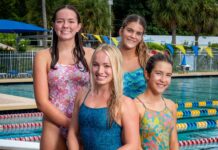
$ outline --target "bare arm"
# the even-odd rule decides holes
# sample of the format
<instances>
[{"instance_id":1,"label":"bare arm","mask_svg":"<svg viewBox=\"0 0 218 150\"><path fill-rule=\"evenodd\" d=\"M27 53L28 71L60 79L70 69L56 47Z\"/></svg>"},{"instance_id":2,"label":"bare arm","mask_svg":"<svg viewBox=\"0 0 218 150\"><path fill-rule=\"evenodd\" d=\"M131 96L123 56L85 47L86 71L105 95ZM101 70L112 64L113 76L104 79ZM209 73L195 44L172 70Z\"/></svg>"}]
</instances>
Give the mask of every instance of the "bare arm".
<instances>
[{"instance_id":1,"label":"bare arm","mask_svg":"<svg viewBox=\"0 0 218 150\"><path fill-rule=\"evenodd\" d=\"M48 69L48 61L50 56L48 50L44 50L37 53L34 59L34 65L33 70L34 74L33 78L34 82L34 90L36 102L38 109L43 112L45 117L50 121L57 125L61 126L66 127L68 128L70 123L70 119L67 117L60 111L54 106L50 103L49 98L48 79L47 75Z\"/></svg>"},{"instance_id":2,"label":"bare arm","mask_svg":"<svg viewBox=\"0 0 218 150\"><path fill-rule=\"evenodd\" d=\"M178 138L176 125L177 119L177 114L176 116L177 109L175 104L173 102L172 106L173 118L174 123L174 127L171 133L170 140L170 150L179 150Z\"/></svg>"},{"instance_id":3,"label":"bare arm","mask_svg":"<svg viewBox=\"0 0 218 150\"><path fill-rule=\"evenodd\" d=\"M81 101L79 97L81 97L81 92L80 92L77 97L76 99L73 113L70 128L69 126L68 139L68 149L71 150L77 150L81 149L80 143L81 144L79 141L79 129L78 116L79 110L81 103Z\"/></svg>"},{"instance_id":4,"label":"bare arm","mask_svg":"<svg viewBox=\"0 0 218 150\"><path fill-rule=\"evenodd\" d=\"M136 107L134 103L131 99L128 98L128 99L121 100L126 102L121 102L123 103L121 107L122 113L121 119L121 123L123 127L123 134L125 141L124 145L118 149L121 150L138 150L139 148L140 143L139 128L139 114Z\"/></svg>"}]
</instances>

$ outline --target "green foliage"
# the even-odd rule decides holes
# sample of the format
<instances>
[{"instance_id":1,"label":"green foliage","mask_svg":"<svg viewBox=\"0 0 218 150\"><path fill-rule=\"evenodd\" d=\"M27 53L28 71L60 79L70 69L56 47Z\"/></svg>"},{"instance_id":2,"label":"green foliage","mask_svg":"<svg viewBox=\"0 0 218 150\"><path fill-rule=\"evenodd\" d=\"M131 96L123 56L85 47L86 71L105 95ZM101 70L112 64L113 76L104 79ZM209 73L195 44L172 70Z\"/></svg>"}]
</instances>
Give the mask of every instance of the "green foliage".
<instances>
[{"instance_id":1,"label":"green foliage","mask_svg":"<svg viewBox=\"0 0 218 150\"><path fill-rule=\"evenodd\" d=\"M161 27L157 26L153 25L155 24L150 24L149 26L148 24L147 30L147 34L154 35L168 35L169 34L167 30Z\"/></svg>"},{"instance_id":2,"label":"green foliage","mask_svg":"<svg viewBox=\"0 0 218 150\"><path fill-rule=\"evenodd\" d=\"M21 39L18 44L18 51L21 52L26 52L27 48L28 43L29 45L29 40Z\"/></svg>"},{"instance_id":3,"label":"green foliage","mask_svg":"<svg viewBox=\"0 0 218 150\"><path fill-rule=\"evenodd\" d=\"M83 24L84 31L82 32L89 33L104 35L109 35L109 32L111 28L110 23L110 17L109 6L107 0L80 0L77 8L79 11L80 12ZM111 17L112 19L114 18L112 17Z\"/></svg>"},{"instance_id":4,"label":"green foliage","mask_svg":"<svg viewBox=\"0 0 218 150\"><path fill-rule=\"evenodd\" d=\"M213 43L208 46L212 48L217 48L218 50L218 43Z\"/></svg>"},{"instance_id":5,"label":"green foliage","mask_svg":"<svg viewBox=\"0 0 218 150\"><path fill-rule=\"evenodd\" d=\"M166 49L167 48L163 45L156 43L153 42L149 42L145 44L147 44L147 45L150 50L161 50L161 51Z\"/></svg>"},{"instance_id":6,"label":"green foliage","mask_svg":"<svg viewBox=\"0 0 218 150\"><path fill-rule=\"evenodd\" d=\"M1 43L11 46L16 46L16 34L8 34L0 33L0 43Z\"/></svg>"}]
</instances>

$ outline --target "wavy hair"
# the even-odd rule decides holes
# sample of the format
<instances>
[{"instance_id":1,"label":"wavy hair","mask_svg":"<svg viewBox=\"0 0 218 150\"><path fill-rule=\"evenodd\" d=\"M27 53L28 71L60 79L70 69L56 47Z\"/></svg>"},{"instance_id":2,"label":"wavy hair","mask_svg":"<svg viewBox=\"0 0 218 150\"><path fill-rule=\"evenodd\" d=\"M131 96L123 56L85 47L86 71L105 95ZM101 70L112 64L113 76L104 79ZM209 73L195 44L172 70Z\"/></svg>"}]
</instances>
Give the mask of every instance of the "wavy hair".
<instances>
[{"instance_id":1,"label":"wavy hair","mask_svg":"<svg viewBox=\"0 0 218 150\"><path fill-rule=\"evenodd\" d=\"M144 68L146 64L148 57L148 48L143 39L143 36L141 42L137 45L136 50L136 55L137 55L139 60L140 66ZM122 24L121 29L124 29L128 24L133 22L137 22L142 26L144 30L143 33L145 33L146 27L146 22L144 18L136 14L132 14L130 15L129 15L124 19Z\"/></svg>"}]
</instances>

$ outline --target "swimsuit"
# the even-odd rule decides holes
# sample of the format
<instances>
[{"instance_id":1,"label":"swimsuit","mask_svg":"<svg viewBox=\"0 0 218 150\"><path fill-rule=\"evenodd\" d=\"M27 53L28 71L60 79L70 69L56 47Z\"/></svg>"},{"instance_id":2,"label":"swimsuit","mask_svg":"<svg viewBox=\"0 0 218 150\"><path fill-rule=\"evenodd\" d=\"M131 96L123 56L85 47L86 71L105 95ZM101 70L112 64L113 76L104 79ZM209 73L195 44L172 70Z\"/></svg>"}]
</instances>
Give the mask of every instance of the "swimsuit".
<instances>
[{"instance_id":1,"label":"swimsuit","mask_svg":"<svg viewBox=\"0 0 218 150\"><path fill-rule=\"evenodd\" d=\"M123 87L123 89L124 95L129 97L133 99L139 95L140 94L144 92L146 87L146 80L145 80L143 68L139 68L134 71L132 72L126 72L124 73L123 84L124 89Z\"/></svg>"},{"instance_id":2,"label":"swimsuit","mask_svg":"<svg viewBox=\"0 0 218 150\"><path fill-rule=\"evenodd\" d=\"M50 102L59 110L65 114L68 118L72 118L72 113L73 111L75 98L79 90L84 86L88 86L89 84L89 73L85 71L83 66L82 63L71 65L66 65L58 64L58 62L55 66L56 69L50 69L49 73L48 74L49 97ZM62 134L66 137L67 135L67 129L61 127Z\"/></svg>"},{"instance_id":3,"label":"swimsuit","mask_svg":"<svg viewBox=\"0 0 218 150\"><path fill-rule=\"evenodd\" d=\"M84 150L116 150L120 147L122 146L121 141L121 139L122 127L114 121L111 126L111 128L108 122L108 109L107 107L101 108L91 108L87 106L86 107L85 100L84 101L80 106L79 115L79 120L78 118L79 124L79 133L80 137Z\"/></svg>"},{"instance_id":4,"label":"swimsuit","mask_svg":"<svg viewBox=\"0 0 218 150\"><path fill-rule=\"evenodd\" d=\"M144 150L168 150L169 148L170 138L171 132L174 126L173 125L173 115L166 105L165 101L164 100L165 106L164 110L160 111L156 111L148 109L142 101L137 97L137 98L141 103L145 109L145 112L143 117L140 123L140 131L141 141L141 145Z\"/></svg>"}]
</instances>

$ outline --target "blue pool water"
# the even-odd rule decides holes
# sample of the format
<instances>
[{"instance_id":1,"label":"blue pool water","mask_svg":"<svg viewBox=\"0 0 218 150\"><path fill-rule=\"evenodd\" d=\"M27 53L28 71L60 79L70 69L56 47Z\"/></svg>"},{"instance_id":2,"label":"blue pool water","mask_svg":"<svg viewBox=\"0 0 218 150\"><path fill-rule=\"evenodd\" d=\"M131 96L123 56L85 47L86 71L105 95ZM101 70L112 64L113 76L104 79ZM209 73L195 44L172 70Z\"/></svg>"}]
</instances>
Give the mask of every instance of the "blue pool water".
<instances>
[{"instance_id":1,"label":"blue pool water","mask_svg":"<svg viewBox=\"0 0 218 150\"><path fill-rule=\"evenodd\" d=\"M5 84L6 83L1 84L0 82L0 93L12 95L24 97L30 98L34 98L33 88L33 84L31 83L11 83L13 84L9 83Z\"/></svg>"},{"instance_id":2,"label":"blue pool water","mask_svg":"<svg viewBox=\"0 0 218 150\"><path fill-rule=\"evenodd\" d=\"M218 77L196 77L192 78L173 78L170 86L163 96L170 99L177 103L193 102L206 101L212 102L212 100L218 100ZM32 82L28 84L0 84L0 93L9 94L11 95L22 96L30 98L34 98ZM203 138L216 137L218 136L218 131L217 127L209 129L202 129L198 130L194 129L189 131L178 132L179 140L187 140ZM207 115L197 117L191 117L191 116L179 118L178 119L177 123L186 123L207 122L218 122L218 116L216 115L209 116ZM177 111L194 110L204 111L200 109L204 109L206 110L211 109L215 109L218 113L218 107L212 106L204 106L206 107L183 108L179 107ZM19 131L14 132L12 131L8 131L5 133L0 132L0 136L3 137L9 137L7 136L15 137L19 135ZM207 145L191 148L194 149L218 149L218 144L213 144ZM24 134L31 135L36 135L41 133L41 129L37 129L33 130L32 129L24 131Z\"/></svg>"}]
</instances>

